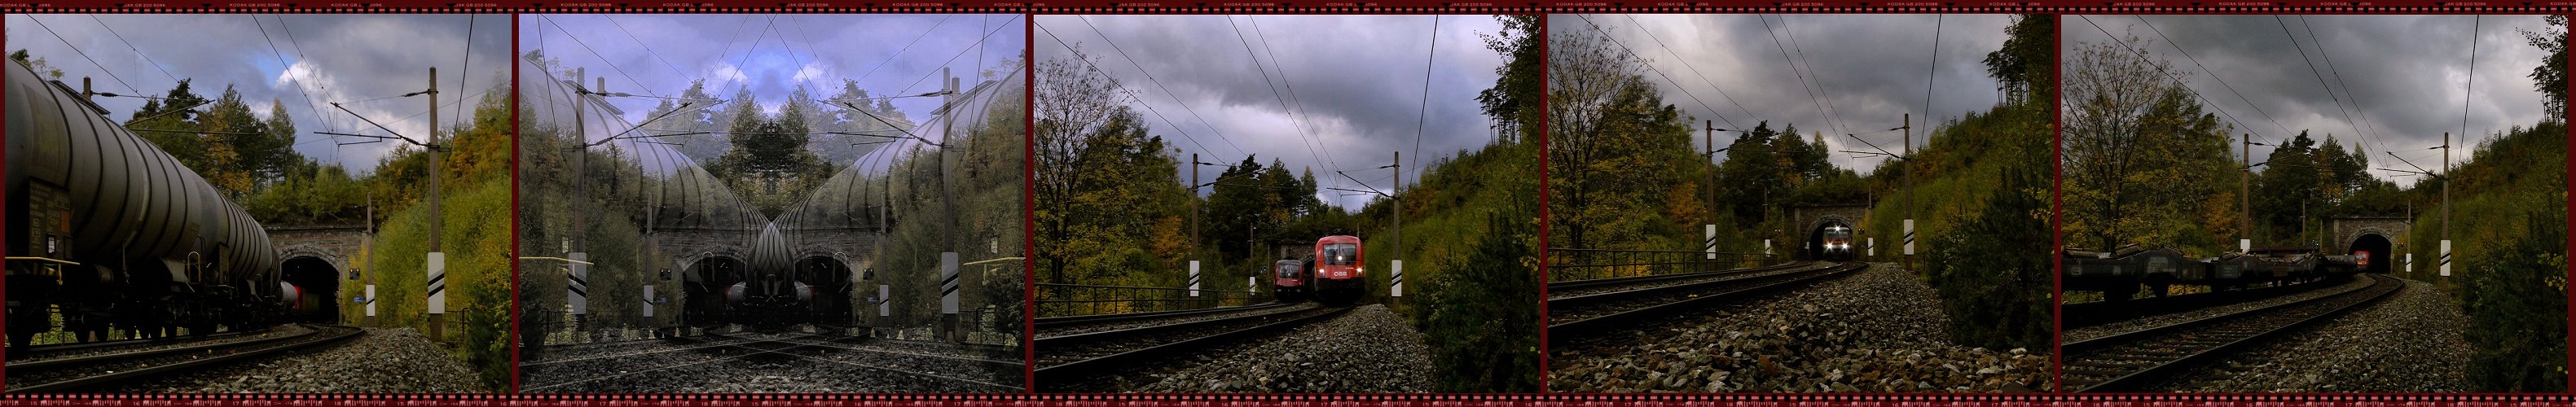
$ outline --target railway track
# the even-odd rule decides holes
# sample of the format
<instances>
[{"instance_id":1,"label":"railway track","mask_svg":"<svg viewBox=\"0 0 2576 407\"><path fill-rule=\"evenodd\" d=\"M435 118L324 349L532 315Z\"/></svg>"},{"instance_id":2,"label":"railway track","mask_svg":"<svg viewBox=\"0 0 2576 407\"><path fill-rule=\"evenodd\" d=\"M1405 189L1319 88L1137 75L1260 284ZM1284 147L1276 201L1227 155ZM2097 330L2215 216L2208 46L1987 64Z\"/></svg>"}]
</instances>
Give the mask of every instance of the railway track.
<instances>
[{"instance_id":1,"label":"railway track","mask_svg":"<svg viewBox=\"0 0 2576 407\"><path fill-rule=\"evenodd\" d=\"M1774 265L1713 271L1578 280L1551 282L1547 286L1550 299L1566 298L1645 288L1662 285L1674 285L1716 279L1735 278L1749 275L1811 267L1815 262L1799 261Z\"/></svg>"},{"instance_id":2,"label":"railway track","mask_svg":"<svg viewBox=\"0 0 2576 407\"><path fill-rule=\"evenodd\" d=\"M1009 383L1025 368L1023 362L952 354L958 349L945 344L903 342L818 333L788 332L780 333L711 333L702 335L633 342L652 349L600 352L523 363L520 367L527 379L527 392L621 392L657 389L668 391L675 381L718 382L756 376L787 377L828 377L848 379L854 387L813 390L864 391L1020 392L1024 387ZM901 389L867 388L865 383L888 383Z\"/></svg>"},{"instance_id":3,"label":"railway track","mask_svg":"<svg viewBox=\"0 0 2576 407\"><path fill-rule=\"evenodd\" d=\"M1870 267L1867 263L1846 262L1827 265L1803 264L1804 269L1782 268L1736 274L1734 278L1692 279L1685 283L1665 284L1648 284L1643 288L1552 298L1547 301L1549 318L1548 337L1551 346L1560 346L1633 327L1640 321L1650 321L1700 309L1706 305L1735 300L1852 274Z\"/></svg>"},{"instance_id":4,"label":"railway track","mask_svg":"<svg viewBox=\"0 0 2576 407\"><path fill-rule=\"evenodd\" d=\"M1156 320L1260 310L1277 309L1303 304L1272 302L1252 305L1168 311L1122 313L1036 318L1033 326L1042 336L1048 331L1080 328L1105 324Z\"/></svg>"},{"instance_id":5,"label":"railway track","mask_svg":"<svg viewBox=\"0 0 2576 407\"><path fill-rule=\"evenodd\" d=\"M2083 392L2138 391L2196 367L2215 362L2233 352L2332 318L2389 297L2406 286L2402 280L2382 275L2368 275L2375 281L2367 286L2309 299L2081 341L2063 344L2062 384L2067 388Z\"/></svg>"},{"instance_id":6,"label":"railway track","mask_svg":"<svg viewBox=\"0 0 2576 407\"><path fill-rule=\"evenodd\" d=\"M88 353L113 351L136 348L180 344L223 339L240 336L251 333L261 333L273 331L273 327L252 331L233 331L214 333L203 335L187 335L168 337L131 339L34 345L7 348L5 360L16 361L29 361L62 357Z\"/></svg>"},{"instance_id":7,"label":"railway track","mask_svg":"<svg viewBox=\"0 0 2576 407\"><path fill-rule=\"evenodd\" d=\"M1347 307L1314 307L1292 311L1267 313L1067 335L1036 338L1039 367L1035 371L1037 383L1055 386L1113 376L1121 372L1237 340L1274 334L1340 316L1353 308Z\"/></svg>"},{"instance_id":8,"label":"railway track","mask_svg":"<svg viewBox=\"0 0 2576 407\"><path fill-rule=\"evenodd\" d=\"M2212 307L2256 301L2336 286L2351 281L2347 278L2323 278L2316 281L2269 287L2258 287L2193 294L2140 298L2121 301L2093 301L2064 304L2062 310L2064 329L2080 328L2152 316L2185 312Z\"/></svg>"},{"instance_id":9,"label":"railway track","mask_svg":"<svg viewBox=\"0 0 2576 407\"><path fill-rule=\"evenodd\" d=\"M11 393L57 393L141 380L166 374L228 365L252 359L302 350L322 348L365 335L362 329L347 326L303 324L308 331L300 334L247 340L219 340L204 344L118 352L109 352L7 363L7 391ZM127 343L120 347L150 346ZM110 347L94 347L89 350L114 349ZM168 345L172 342L163 341L157 344Z\"/></svg>"}]
</instances>

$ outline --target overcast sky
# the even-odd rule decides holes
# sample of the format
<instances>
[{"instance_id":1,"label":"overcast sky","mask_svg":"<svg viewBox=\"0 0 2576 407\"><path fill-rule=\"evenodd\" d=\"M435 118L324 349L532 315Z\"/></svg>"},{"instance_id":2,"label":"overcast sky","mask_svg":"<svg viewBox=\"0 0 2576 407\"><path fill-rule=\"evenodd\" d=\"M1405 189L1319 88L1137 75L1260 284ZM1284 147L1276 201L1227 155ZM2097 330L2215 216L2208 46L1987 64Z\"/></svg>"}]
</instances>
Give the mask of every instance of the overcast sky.
<instances>
[{"instance_id":1,"label":"overcast sky","mask_svg":"<svg viewBox=\"0 0 2576 407\"><path fill-rule=\"evenodd\" d=\"M462 123L484 91L507 82L510 20L502 15L150 15L9 15L6 20L10 50L25 49L65 72L64 81L77 87L79 78L91 76L98 91L161 96L174 87L177 79L192 79L192 92L212 100L228 85L237 88L258 116L267 117L272 100L283 101L298 130L296 151L325 163L340 163L357 172L371 172L382 156L400 144L391 142L339 146L332 137L312 132L384 133L329 105L336 101L409 137L424 138L428 129L426 100L418 97L356 102L425 90L429 67L439 68L441 123ZM141 98L94 98L118 120L125 120L147 100ZM472 25L471 55L467 55L469 17Z\"/></svg>"},{"instance_id":2,"label":"overcast sky","mask_svg":"<svg viewBox=\"0 0 2576 407\"><path fill-rule=\"evenodd\" d=\"M1477 35L1501 32L1501 25L1490 15L1449 15L1436 17L1423 15L1245 16L1091 16L1037 15L1036 54L1041 61L1071 56L1068 45L1079 46L1108 75L1143 97L1144 109L1138 109L1155 134L1210 163L1234 164L1252 154L1265 166L1277 159L1294 171L1311 167L1324 187L1388 190L1393 171L1374 168L1390 164L1396 151L1404 151L1408 186L1436 159L1483 146L1492 139L1490 120L1481 114L1475 95L1493 84L1504 57L1484 48ZM1374 196L1343 196L1340 191L1322 190L1317 196L1342 207L1356 209ZM1210 166L1199 169L1202 182L1215 179L1225 168ZM1367 189L1332 172L1337 168L1366 183ZM1185 163L1175 170L1186 181L1191 169Z\"/></svg>"},{"instance_id":3,"label":"overcast sky","mask_svg":"<svg viewBox=\"0 0 2576 407\"><path fill-rule=\"evenodd\" d=\"M1022 56L1025 38L1021 16L1004 14L906 15L737 15L577 14L569 15L521 15L523 50L544 49L569 67L589 67L592 77L606 77L611 91L675 97L697 79L708 79L709 93L718 98L733 98L737 88L748 87L765 110L774 114L796 88L826 87L816 97L828 97L839 89L843 78L855 79L873 96L920 94L939 90L938 69L948 67L969 89L977 82L976 72L988 69L1008 72L1018 67L1003 62ZM917 123L924 122L941 101L940 97L894 99L895 105ZM640 122L660 100L648 98L607 98L624 111L628 122Z\"/></svg>"},{"instance_id":4,"label":"overcast sky","mask_svg":"<svg viewBox=\"0 0 2576 407\"><path fill-rule=\"evenodd\" d=\"M2442 153L2423 149L2440 145L2443 132L2462 135L2464 100L2466 104L2466 141L2455 141L2454 162L2464 160L2475 143L2512 126L2531 126L2543 118L2543 98L2526 75L2547 56L2542 50L2526 44L2518 30L2546 29L2542 16L2196 16L2156 15L2141 20L2138 16L2066 16L2063 23L2066 45L2109 40L2105 32L2149 41L2128 43L2170 62L2189 75L2189 87L2240 123L2237 133L2252 133L2256 142L2278 142L2305 130L2320 141L2330 133L2349 147L2367 148L2374 168L2408 168L2382 151L2396 151L2419 166L2435 167ZM2400 172L2372 171L2381 178L2409 182ZM2473 25L2476 32L2475 72L2470 69ZM2272 147L2254 146L2252 153L2260 160ZM2462 97L2474 76L2474 98Z\"/></svg>"},{"instance_id":5,"label":"overcast sky","mask_svg":"<svg viewBox=\"0 0 2576 407\"><path fill-rule=\"evenodd\" d=\"M1902 126L1905 114L1913 114L1917 146L1926 143L1928 90L1930 116L1942 121L1957 119L1968 112L1987 110L2001 100L1997 81L1987 76L1982 61L1986 54L2002 47L2010 15L1697 15L1641 14L1637 15L1553 15L1550 31L1603 30L1654 67L1644 75L1664 92L1666 102L1693 117L1693 128L1712 120L1719 129L1748 129L1765 120L1776 130L1794 123L1807 139L1821 130L1834 150L1872 151L1845 134L1856 134L1893 152L1899 148L1902 133L1881 131ZM1837 165L1867 174L1885 158L1838 153L1831 160ZM1717 144L1728 145L1734 134L1719 132ZM1937 79L1933 50L1938 29ZM1704 137L1693 137L1692 145L1702 147Z\"/></svg>"}]
</instances>

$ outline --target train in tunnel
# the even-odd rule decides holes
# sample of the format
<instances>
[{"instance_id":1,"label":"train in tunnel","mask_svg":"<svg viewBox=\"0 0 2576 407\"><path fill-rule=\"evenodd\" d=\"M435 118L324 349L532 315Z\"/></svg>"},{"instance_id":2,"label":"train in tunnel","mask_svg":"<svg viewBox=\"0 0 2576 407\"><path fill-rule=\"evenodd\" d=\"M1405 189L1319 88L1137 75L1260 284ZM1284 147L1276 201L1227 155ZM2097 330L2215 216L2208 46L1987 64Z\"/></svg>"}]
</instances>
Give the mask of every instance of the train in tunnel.
<instances>
[{"instance_id":1,"label":"train in tunnel","mask_svg":"<svg viewBox=\"0 0 2576 407\"><path fill-rule=\"evenodd\" d=\"M327 293L337 286L305 287L286 279L268 233L247 212L179 160L107 116L108 112L62 82L43 79L27 66L7 63L6 122L7 329L10 346L26 346L37 333L59 329L76 334L81 340L107 340L112 329L136 338L210 333L223 329L240 330L276 324L289 318L294 305L331 300Z\"/></svg>"},{"instance_id":2,"label":"train in tunnel","mask_svg":"<svg viewBox=\"0 0 2576 407\"><path fill-rule=\"evenodd\" d=\"M2100 292L2106 301L2122 301L2137 296L2142 290L2153 296L2166 296L2176 284L2204 286L2213 291L2236 290L2259 286L2295 284L2358 273L2386 271L2380 260L2386 253L2357 250L2347 255L2327 255L2314 247L2264 247L2242 252L2230 252L2207 258L2194 258L2176 250L2131 244L2107 252L2070 248L2060 251L2064 261L2060 277L2063 290Z\"/></svg>"}]
</instances>

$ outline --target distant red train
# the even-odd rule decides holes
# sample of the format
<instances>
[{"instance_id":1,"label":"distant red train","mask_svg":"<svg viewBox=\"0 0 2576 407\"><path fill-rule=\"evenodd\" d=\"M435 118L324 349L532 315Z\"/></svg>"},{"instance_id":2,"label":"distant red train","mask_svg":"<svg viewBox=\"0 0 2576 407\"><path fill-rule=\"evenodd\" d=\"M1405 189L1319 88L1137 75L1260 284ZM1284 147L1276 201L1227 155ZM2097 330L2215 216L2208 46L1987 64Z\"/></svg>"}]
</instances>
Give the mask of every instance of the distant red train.
<instances>
[{"instance_id":1,"label":"distant red train","mask_svg":"<svg viewBox=\"0 0 2576 407\"><path fill-rule=\"evenodd\" d=\"M1308 268L1312 258L1292 258L1274 261L1274 292L1278 302L1287 303L1301 302L1311 295L1309 282L1313 273Z\"/></svg>"}]
</instances>

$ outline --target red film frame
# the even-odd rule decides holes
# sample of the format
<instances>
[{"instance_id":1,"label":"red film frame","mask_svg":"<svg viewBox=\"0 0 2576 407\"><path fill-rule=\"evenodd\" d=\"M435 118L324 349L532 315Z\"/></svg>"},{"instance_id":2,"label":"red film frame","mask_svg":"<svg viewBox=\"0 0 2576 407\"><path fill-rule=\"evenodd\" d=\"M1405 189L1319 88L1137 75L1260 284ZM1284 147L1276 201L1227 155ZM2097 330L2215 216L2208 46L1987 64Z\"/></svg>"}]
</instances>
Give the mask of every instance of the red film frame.
<instances>
[{"instance_id":1,"label":"red film frame","mask_svg":"<svg viewBox=\"0 0 2576 407\"><path fill-rule=\"evenodd\" d=\"M1772 1L1751 0L1649 1L1622 0L1474 1L1422 0L1364 1L1243 1L1239 2L1075 0L1031 1L953 0L941 2L831 1L758 2L738 0L471 3L435 0L134 1L104 0L32 1L0 0L0 13L310 13L315 14L448 13L520 14L527 13L849 13L894 14L955 13L990 14L1571 14L1576 13L2003 14L2576 14L2576 0L2512 1L2375 0L2207 1L2184 0L1884 1L1846 0ZM2280 394L1954 394L1819 393L1815 394L1218 394L1016 394L201 394L41 394L0 396L0 404L87 406L138 405L314 405L387 406L442 405L514 406L718 406L755 404L769 406L880 405L964 407L1003 406L1080 407L1122 405L1189 407L1349 406L1368 404L1445 406L1577 407L1634 404L1789 407L1836 406L1939 407L1966 405L2144 407L2188 406L2355 407L2451 405L2509 407L2576 404L2576 394L2304 393ZM2562 113L2576 118L2576 107ZM1024 221L1034 227L1033 212ZM1033 162L1025 175L1034 178ZM516 173L515 147L511 172Z\"/></svg>"}]
</instances>

